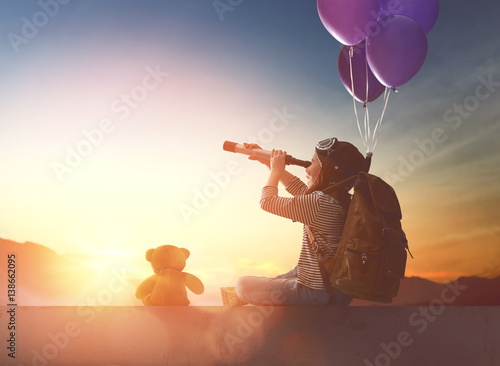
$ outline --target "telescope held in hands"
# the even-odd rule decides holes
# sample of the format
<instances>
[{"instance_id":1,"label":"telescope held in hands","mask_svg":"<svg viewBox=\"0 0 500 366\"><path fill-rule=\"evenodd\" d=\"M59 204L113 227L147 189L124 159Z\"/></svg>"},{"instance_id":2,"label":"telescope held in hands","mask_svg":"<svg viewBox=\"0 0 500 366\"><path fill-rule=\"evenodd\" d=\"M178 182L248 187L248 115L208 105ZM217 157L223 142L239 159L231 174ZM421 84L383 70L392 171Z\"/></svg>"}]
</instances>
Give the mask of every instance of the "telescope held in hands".
<instances>
[{"instance_id":1,"label":"telescope held in hands","mask_svg":"<svg viewBox=\"0 0 500 366\"><path fill-rule=\"evenodd\" d=\"M223 150L230 152L243 154L255 157L261 159L266 160L270 160L271 156L271 151L260 149L249 149L245 148L243 144L241 144L229 141L225 141L223 145ZM300 160L293 157L289 155L286 155L285 164L290 165L296 165L301 166L307 168L311 163L310 161Z\"/></svg>"}]
</instances>

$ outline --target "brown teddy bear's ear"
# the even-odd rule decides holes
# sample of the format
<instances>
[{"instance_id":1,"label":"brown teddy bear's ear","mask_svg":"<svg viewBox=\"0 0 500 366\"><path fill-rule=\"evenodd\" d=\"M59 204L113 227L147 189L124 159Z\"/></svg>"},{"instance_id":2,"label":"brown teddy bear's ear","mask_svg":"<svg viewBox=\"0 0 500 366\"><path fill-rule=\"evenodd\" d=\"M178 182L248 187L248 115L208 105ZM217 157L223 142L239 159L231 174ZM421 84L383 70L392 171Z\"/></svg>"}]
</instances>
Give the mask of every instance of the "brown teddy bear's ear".
<instances>
[{"instance_id":1,"label":"brown teddy bear's ear","mask_svg":"<svg viewBox=\"0 0 500 366\"><path fill-rule=\"evenodd\" d=\"M185 248L180 248L184 253L187 260L189 258L190 254L189 250Z\"/></svg>"},{"instance_id":2,"label":"brown teddy bear's ear","mask_svg":"<svg viewBox=\"0 0 500 366\"><path fill-rule=\"evenodd\" d=\"M154 249L149 249L148 251L147 249L146 256L146 260L149 262L151 262L152 257L153 253L156 250Z\"/></svg>"}]
</instances>

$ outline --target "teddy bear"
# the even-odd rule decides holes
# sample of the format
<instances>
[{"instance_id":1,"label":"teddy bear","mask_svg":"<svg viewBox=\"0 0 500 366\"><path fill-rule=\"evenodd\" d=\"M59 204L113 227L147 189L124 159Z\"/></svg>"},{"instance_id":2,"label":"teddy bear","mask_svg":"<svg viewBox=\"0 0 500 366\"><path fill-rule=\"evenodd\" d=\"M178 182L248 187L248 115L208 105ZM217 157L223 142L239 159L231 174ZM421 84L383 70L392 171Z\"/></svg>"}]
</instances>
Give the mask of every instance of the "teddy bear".
<instances>
[{"instance_id":1,"label":"teddy bear","mask_svg":"<svg viewBox=\"0 0 500 366\"><path fill-rule=\"evenodd\" d=\"M196 294L202 294L204 291L204 286L201 280L197 277L189 273L182 272L186 264L186 261L190 254L189 250L171 245L163 245L153 249L146 250L146 260L150 262L155 274L144 280L138 287L135 294L136 298L140 299L145 306L186 306L190 304L187 295L186 287Z\"/></svg>"}]
</instances>

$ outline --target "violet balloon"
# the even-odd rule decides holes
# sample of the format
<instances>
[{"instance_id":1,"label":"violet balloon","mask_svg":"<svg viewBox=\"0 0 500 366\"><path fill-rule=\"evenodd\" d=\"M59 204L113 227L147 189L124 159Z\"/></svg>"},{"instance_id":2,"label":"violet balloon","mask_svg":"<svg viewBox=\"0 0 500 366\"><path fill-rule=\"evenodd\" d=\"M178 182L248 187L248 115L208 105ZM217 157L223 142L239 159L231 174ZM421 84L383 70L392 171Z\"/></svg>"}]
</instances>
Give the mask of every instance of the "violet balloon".
<instances>
[{"instance_id":1,"label":"violet balloon","mask_svg":"<svg viewBox=\"0 0 500 366\"><path fill-rule=\"evenodd\" d=\"M371 102L378 98L385 90L386 87L379 82L367 64L365 49L365 41L360 44L352 47L353 49L353 56L350 62L350 46L343 46L338 57L338 70L340 78L344 86L350 94L354 96L357 100L363 103L367 102ZM366 93L367 85L367 80L366 75L367 69L368 67L368 98ZM352 67L353 83L351 83L351 63ZM351 89L354 85L354 91Z\"/></svg>"},{"instance_id":2,"label":"violet balloon","mask_svg":"<svg viewBox=\"0 0 500 366\"><path fill-rule=\"evenodd\" d=\"M375 24L378 18L378 12L380 8L379 0L318 0L317 5L319 16L323 24L330 34L341 43L347 45L355 45L364 40L370 31L371 27Z\"/></svg>"},{"instance_id":3,"label":"violet balloon","mask_svg":"<svg viewBox=\"0 0 500 366\"><path fill-rule=\"evenodd\" d=\"M415 20L422 26L426 33L429 33L435 24L437 20L439 12L439 0L380 0L381 11L380 12L380 17L384 17L390 15L402 15L407 16Z\"/></svg>"},{"instance_id":4,"label":"violet balloon","mask_svg":"<svg viewBox=\"0 0 500 366\"><path fill-rule=\"evenodd\" d=\"M427 53L428 46L426 33L422 27L413 19L402 15L391 15L379 21L379 27L367 37L366 44L366 53L369 66L379 81L384 85L388 87L396 87L404 84L414 77L424 63Z\"/></svg>"}]
</instances>

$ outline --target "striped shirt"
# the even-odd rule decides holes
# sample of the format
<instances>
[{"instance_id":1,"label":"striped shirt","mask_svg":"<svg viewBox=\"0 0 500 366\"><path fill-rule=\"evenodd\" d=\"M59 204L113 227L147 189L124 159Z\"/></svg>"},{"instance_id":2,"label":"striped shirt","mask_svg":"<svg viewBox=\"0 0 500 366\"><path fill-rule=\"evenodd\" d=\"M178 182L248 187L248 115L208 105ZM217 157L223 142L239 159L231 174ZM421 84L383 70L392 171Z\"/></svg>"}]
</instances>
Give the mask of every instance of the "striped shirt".
<instances>
[{"instance_id":1,"label":"striped shirt","mask_svg":"<svg viewBox=\"0 0 500 366\"><path fill-rule=\"evenodd\" d=\"M297 267L298 273L298 282L310 288L325 290L317 258L317 254L312 251L306 229L307 224L313 233L316 241L325 254L325 260L331 259L336 252L345 221L347 211L332 197L320 191L315 191L309 194L304 194L309 187L295 176L286 187L287 191L295 197L278 197L278 187L272 186L263 186L260 204L263 210L304 224L301 250Z\"/></svg>"}]
</instances>

